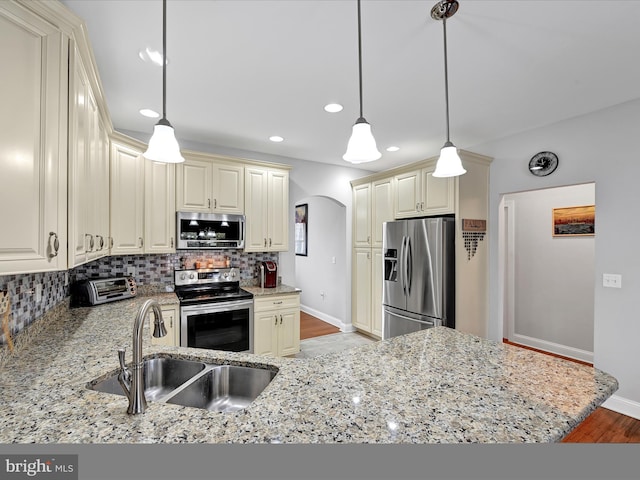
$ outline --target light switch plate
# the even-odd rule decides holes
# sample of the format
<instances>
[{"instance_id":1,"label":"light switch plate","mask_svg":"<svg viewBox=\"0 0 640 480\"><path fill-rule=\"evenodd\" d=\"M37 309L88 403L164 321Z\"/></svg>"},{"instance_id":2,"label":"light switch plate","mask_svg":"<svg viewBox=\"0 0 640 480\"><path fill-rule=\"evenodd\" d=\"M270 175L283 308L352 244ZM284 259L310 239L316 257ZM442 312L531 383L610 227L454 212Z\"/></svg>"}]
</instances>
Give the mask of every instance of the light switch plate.
<instances>
[{"instance_id":1,"label":"light switch plate","mask_svg":"<svg viewBox=\"0 0 640 480\"><path fill-rule=\"evenodd\" d=\"M621 275L619 274L605 274L607 273L603 274L603 285L604 287L613 288L621 288Z\"/></svg>"}]
</instances>

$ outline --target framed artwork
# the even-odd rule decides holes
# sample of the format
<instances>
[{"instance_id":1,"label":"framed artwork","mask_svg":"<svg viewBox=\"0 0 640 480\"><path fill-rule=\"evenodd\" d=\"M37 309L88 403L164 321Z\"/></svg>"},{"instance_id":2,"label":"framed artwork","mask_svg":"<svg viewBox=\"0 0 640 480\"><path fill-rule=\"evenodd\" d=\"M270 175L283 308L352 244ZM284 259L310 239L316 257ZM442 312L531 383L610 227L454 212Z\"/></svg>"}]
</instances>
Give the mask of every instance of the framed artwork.
<instances>
[{"instance_id":1,"label":"framed artwork","mask_svg":"<svg viewBox=\"0 0 640 480\"><path fill-rule=\"evenodd\" d=\"M587 206L582 206L558 208L553 208L553 237L579 236L591 236L595 235L595 205L589 205Z\"/></svg>"},{"instance_id":2,"label":"framed artwork","mask_svg":"<svg viewBox=\"0 0 640 480\"><path fill-rule=\"evenodd\" d=\"M295 206L295 255L308 256L308 204L303 204Z\"/></svg>"}]
</instances>

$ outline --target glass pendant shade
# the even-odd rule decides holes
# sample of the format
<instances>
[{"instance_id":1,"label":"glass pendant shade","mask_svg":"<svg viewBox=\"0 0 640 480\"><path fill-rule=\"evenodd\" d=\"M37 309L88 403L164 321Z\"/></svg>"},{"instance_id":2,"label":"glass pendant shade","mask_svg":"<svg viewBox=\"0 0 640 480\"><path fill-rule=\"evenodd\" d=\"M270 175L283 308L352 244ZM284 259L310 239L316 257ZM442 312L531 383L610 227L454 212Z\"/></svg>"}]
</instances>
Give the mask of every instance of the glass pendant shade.
<instances>
[{"instance_id":1,"label":"glass pendant shade","mask_svg":"<svg viewBox=\"0 0 640 480\"><path fill-rule=\"evenodd\" d=\"M148 145L148 149L144 152L143 156L149 160L166 163L180 163L185 161L180 152L179 144L176 139L173 127L164 119L158 122L154 127L154 131Z\"/></svg>"},{"instance_id":2,"label":"glass pendant shade","mask_svg":"<svg viewBox=\"0 0 640 480\"><path fill-rule=\"evenodd\" d=\"M450 177L457 176L467 173L463 166L456 147L450 142L446 142L441 151L440 156L437 161L436 168L433 174L433 177Z\"/></svg>"},{"instance_id":3,"label":"glass pendant shade","mask_svg":"<svg viewBox=\"0 0 640 480\"><path fill-rule=\"evenodd\" d=\"M372 134L370 124L365 119L361 117L356 122L353 127L351 136L348 142L346 153L342 156L344 160L355 164L368 162L378 160L382 155L377 148L376 142Z\"/></svg>"}]
</instances>

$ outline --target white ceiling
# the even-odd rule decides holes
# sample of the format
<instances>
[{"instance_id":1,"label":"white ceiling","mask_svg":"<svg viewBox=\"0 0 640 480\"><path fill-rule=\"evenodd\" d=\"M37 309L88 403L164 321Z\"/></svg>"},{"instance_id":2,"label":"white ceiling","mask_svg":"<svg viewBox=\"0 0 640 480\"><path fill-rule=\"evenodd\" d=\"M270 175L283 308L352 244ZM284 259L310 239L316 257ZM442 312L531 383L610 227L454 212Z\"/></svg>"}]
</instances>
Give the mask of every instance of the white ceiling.
<instances>
[{"instance_id":1,"label":"white ceiling","mask_svg":"<svg viewBox=\"0 0 640 480\"><path fill-rule=\"evenodd\" d=\"M356 0L169 0L167 10L167 115L181 143L195 142L219 146L313 161L345 165L342 156L358 113L357 19ZM457 14L447 21L451 128L451 140L460 148L471 149L476 145L620 103L640 98L640 1L586 0L461 0ZM362 0L362 28L364 116L370 124L383 158L360 166L375 171L437 155L445 139L443 44L442 22L432 20L429 13L437 0ZM141 107L162 111L162 68L139 60L138 51L147 47L162 50L162 2L158 0L61 0L86 22L114 127L119 131L140 132L139 138L147 141L156 121L139 115ZM344 110L336 115L323 112L323 106L331 101L344 104ZM274 134L286 139L277 145L267 139ZM401 148L393 154L383 150L394 144Z\"/></svg>"}]
</instances>

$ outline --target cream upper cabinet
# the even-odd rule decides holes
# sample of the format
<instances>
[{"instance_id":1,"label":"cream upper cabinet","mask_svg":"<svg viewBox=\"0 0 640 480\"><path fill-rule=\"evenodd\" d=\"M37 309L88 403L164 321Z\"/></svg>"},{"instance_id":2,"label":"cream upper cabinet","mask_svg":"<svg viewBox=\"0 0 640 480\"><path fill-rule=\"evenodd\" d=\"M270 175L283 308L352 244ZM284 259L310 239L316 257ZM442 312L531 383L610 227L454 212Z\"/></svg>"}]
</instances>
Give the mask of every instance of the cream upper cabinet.
<instances>
[{"instance_id":1,"label":"cream upper cabinet","mask_svg":"<svg viewBox=\"0 0 640 480\"><path fill-rule=\"evenodd\" d=\"M395 218L405 218L444 214L451 214L455 212L455 189L456 181L455 177L443 178L432 177L435 169L435 164L426 167L395 175Z\"/></svg>"},{"instance_id":2,"label":"cream upper cabinet","mask_svg":"<svg viewBox=\"0 0 640 480\"><path fill-rule=\"evenodd\" d=\"M246 217L245 250L249 252L282 251L288 250L288 214L289 172L286 170L254 166L246 166L245 171L245 213Z\"/></svg>"},{"instance_id":3,"label":"cream upper cabinet","mask_svg":"<svg viewBox=\"0 0 640 480\"><path fill-rule=\"evenodd\" d=\"M111 254L140 254L144 252L144 164L145 160L140 149L112 141L111 158L111 235L112 239Z\"/></svg>"},{"instance_id":4,"label":"cream upper cabinet","mask_svg":"<svg viewBox=\"0 0 640 480\"><path fill-rule=\"evenodd\" d=\"M367 183L353 186L353 231L354 247L382 247L383 222L394 220L393 201L393 178L385 178Z\"/></svg>"},{"instance_id":5,"label":"cream upper cabinet","mask_svg":"<svg viewBox=\"0 0 640 480\"><path fill-rule=\"evenodd\" d=\"M3 67L0 100L4 114L0 115L0 163L2 170L0 177L0 202L3 206L0 215L0 274L8 274L62 270L67 268L67 110L68 88L68 39L50 24L25 8L13 2L0 2L0 63Z\"/></svg>"},{"instance_id":6,"label":"cream upper cabinet","mask_svg":"<svg viewBox=\"0 0 640 480\"><path fill-rule=\"evenodd\" d=\"M156 162L144 159L144 179L145 183L144 194L145 213L144 218L144 253L175 253L176 241L175 188L175 164Z\"/></svg>"},{"instance_id":7,"label":"cream upper cabinet","mask_svg":"<svg viewBox=\"0 0 640 480\"><path fill-rule=\"evenodd\" d=\"M296 354L300 351L300 313L299 294L289 294L285 295L275 296L270 295L254 299L254 353L259 355L278 356L284 356Z\"/></svg>"},{"instance_id":8,"label":"cream upper cabinet","mask_svg":"<svg viewBox=\"0 0 640 480\"><path fill-rule=\"evenodd\" d=\"M70 54L69 105L69 125L68 208L68 264L70 268L107 255L109 251L109 142L85 68L75 45Z\"/></svg>"},{"instance_id":9,"label":"cream upper cabinet","mask_svg":"<svg viewBox=\"0 0 640 480\"><path fill-rule=\"evenodd\" d=\"M122 138L112 140L111 161L111 231L112 239L111 254L175 253L175 164L166 164L145 159L142 154L142 146Z\"/></svg>"},{"instance_id":10,"label":"cream upper cabinet","mask_svg":"<svg viewBox=\"0 0 640 480\"><path fill-rule=\"evenodd\" d=\"M233 214L244 214L244 165L234 162L220 160L216 158L194 153L184 153L185 162L177 166L177 197L176 207L177 211L228 213Z\"/></svg>"}]
</instances>

